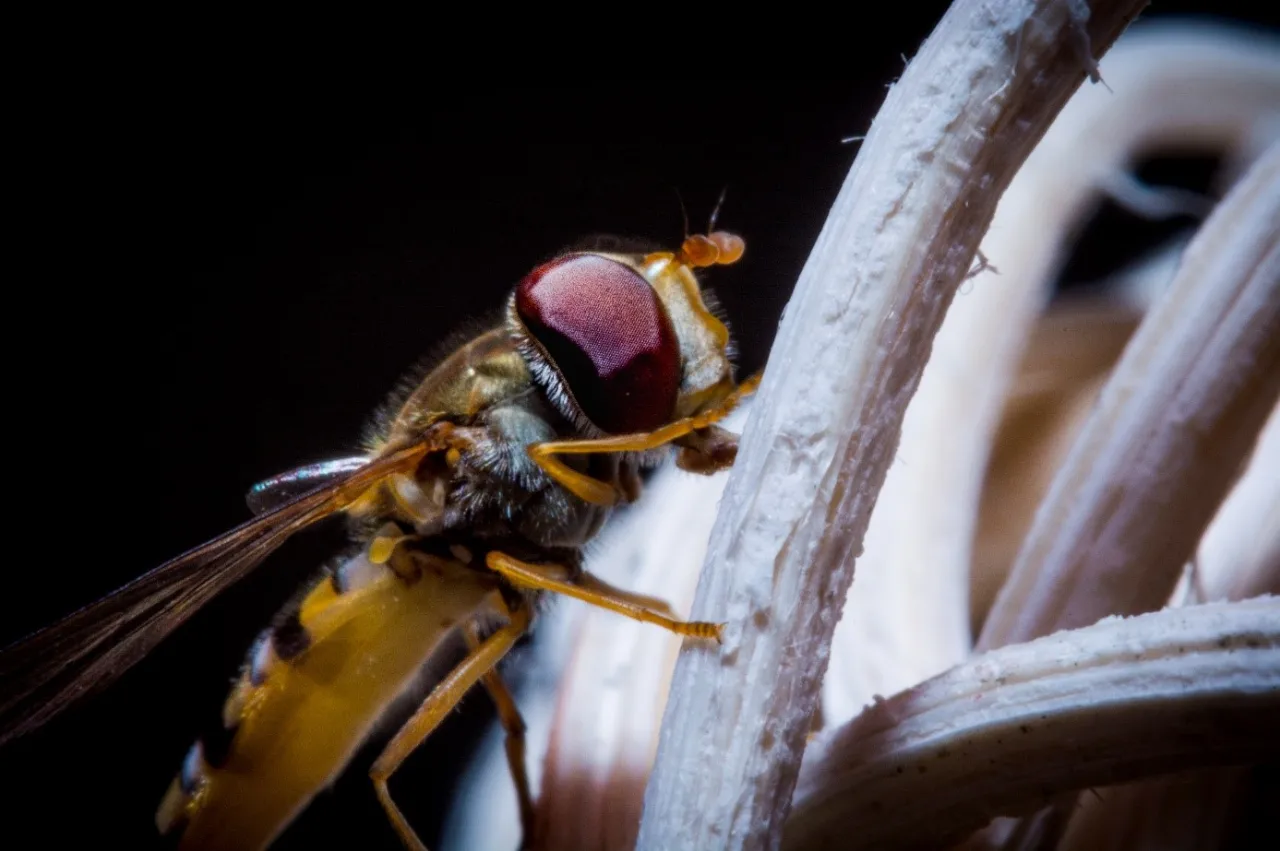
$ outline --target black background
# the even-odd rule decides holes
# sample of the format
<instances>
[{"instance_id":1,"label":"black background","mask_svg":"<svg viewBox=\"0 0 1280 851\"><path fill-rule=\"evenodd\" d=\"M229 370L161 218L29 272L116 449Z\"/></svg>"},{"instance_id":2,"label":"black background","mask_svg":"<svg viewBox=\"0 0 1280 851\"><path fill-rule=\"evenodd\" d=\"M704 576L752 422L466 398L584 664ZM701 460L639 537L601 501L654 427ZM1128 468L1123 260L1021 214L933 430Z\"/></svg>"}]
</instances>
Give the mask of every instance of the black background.
<instances>
[{"instance_id":1,"label":"black background","mask_svg":"<svg viewBox=\"0 0 1280 851\"><path fill-rule=\"evenodd\" d=\"M882 21L840 60L849 79L760 83L725 78L580 84L554 89L459 87L441 80L391 101L315 89L174 80L152 70L134 77L108 62L51 102L10 124L18 224L11 232L9 356L11 454L37 474L17 487L16 553L0 603L0 642L6 643L247 518L242 494L251 483L280 470L353 450L368 416L403 372L457 323L498 307L510 286L534 263L587 233L612 232L677 243L683 231L677 189L697 231L723 188L729 191L719 222L747 239L745 261L710 276L740 341L744 370L762 367L782 307L858 147L840 140L865 132L890 83L929 32L945 3ZM103 840L136 849L155 846L153 812L199 727L219 708L251 638L340 538L332 528L294 540L255 575L215 601L110 690L0 753L0 786L11 847L53 847ZM428 845L436 839L455 769L492 713L487 700L472 697L396 776L397 797ZM277 846L399 848L367 783L369 747L333 791L322 794ZM1093 244L1081 268L1092 275L1115 264L1127 251L1115 232ZM1159 3L1147 17L1200 9L1258 21L1249 3Z\"/></svg>"}]
</instances>

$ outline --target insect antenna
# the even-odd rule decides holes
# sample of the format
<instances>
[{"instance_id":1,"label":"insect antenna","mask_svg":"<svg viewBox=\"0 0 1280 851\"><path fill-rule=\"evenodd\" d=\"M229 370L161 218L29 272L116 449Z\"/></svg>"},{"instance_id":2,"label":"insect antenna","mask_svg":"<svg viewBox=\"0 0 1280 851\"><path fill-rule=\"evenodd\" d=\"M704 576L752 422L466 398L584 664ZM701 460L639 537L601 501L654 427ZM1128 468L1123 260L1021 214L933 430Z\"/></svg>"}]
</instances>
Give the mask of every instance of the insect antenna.
<instances>
[{"instance_id":1,"label":"insect antenna","mask_svg":"<svg viewBox=\"0 0 1280 851\"><path fill-rule=\"evenodd\" d=\"M716 204L710 216L707 230L708 235L714 232L717 219L727 195L727 184L722 190L719 196ZM687 218L686 220L686 236L687 234Z\"/></svg>"},{"instance_id":2,"label":"insect antenna","mask_svg":"<svg viewBox=\"0 0 1280 851\"><path fill-rule=\"evenodd\" d=\"M689 235L689 219L686 205L683 200L682 194L677 186L674 190L678 201L682 216L682 240L687 239Z\"/></svg>"}]
</instances>

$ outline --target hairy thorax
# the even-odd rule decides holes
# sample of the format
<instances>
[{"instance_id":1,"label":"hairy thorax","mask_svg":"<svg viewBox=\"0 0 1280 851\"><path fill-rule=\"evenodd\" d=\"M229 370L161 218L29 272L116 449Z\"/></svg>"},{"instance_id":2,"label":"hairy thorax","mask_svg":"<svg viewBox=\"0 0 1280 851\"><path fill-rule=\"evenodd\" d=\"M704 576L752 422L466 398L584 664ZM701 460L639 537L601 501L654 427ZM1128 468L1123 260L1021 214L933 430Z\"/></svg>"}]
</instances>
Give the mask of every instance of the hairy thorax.
<instances>
[{"instance_id":1,"label":"hairy thorax","mask_svg":"<svg viewBox=\"0 0 1280 851\"><path fill-rule=\"evenodd\" d=\"M389 519L412 526L419 535L447 535L452 532L491 538L519 537L538 547L579 547L595 535L608 517L610 507L589 505L559 486L528 456L527 447L534 443L580 436L576 428L547 401L504 328L482 333L450 355L409 392L384 429L385 437L375 442L375 451L386 451L421 440L425 433L445 422L464 448L446 459L424 464L415 475L396 475L383 485L378 496L353 513L362 523L379 524ZM613 455L584 455L565 458L570 466L632 494L639 490L638 459Z\"/></svg>"}]
</instances>

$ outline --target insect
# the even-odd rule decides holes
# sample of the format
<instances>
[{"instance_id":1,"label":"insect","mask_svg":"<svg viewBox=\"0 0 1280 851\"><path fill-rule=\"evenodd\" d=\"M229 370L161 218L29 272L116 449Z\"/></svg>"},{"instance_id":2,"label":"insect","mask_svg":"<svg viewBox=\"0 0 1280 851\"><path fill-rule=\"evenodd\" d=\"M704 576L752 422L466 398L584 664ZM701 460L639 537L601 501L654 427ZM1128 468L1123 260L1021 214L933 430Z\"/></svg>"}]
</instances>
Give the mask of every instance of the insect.
<instances>
[{"instance_id":1,"label":"insect","mask_svg":"<svg viewBox=\"0 0 1280 851\"><path fill-rule=\"evenodd\" d=\"M410 848L424 848L392 798L387 781L473 685L482 684L494 701L505 730L526 841L532 836L533 804L524 769L523 721L495 666L529 628L546 593L566 595L693 638L719 640L718 624L678 621L663 603L609 586L582 569L582 550L617 506L640 498L640 473L675 448L681 468L709 475L732 465L738 438L716 426L758 382L734 380L729 330L710 308L694 270L737 262L745 248L740 237L717 231L686 238L678 251L569 250L538 266L514 287L501 322L463 343L392 403L365 455L300 468L259 483L247 495L254 519L170 561L0 653L0 744L36 729L71 704L110 684L214 596L247 574L294 533L334 513L347 516L357 548L319 578L257 638L223 708L221 730L194 743L158 809L157 826L187 849L266 847L342 769L380 718L448 638L461 633L470 651L436 686L388 743L370 771L375 793L402 842Z\"/></svg>"}]
</instances>

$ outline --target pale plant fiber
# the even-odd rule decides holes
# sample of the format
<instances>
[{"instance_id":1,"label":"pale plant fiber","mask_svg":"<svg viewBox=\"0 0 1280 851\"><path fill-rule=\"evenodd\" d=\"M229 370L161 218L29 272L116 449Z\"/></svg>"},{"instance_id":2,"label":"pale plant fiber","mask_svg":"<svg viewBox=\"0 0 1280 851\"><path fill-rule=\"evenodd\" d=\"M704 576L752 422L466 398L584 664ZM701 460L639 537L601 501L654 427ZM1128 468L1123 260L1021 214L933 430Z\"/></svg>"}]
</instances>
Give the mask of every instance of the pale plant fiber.
<instances>
[{"instance_id":1,"label":"pale plant fiber","mask_svg":"<svg viewBox=\"0 0 1280 851\"><path fill-rule=\"evenodd\" d=\"M987 653L871 708L827 738L823 764L808 764L783 846L789 851L944 846L999 815L1029 810L1065 790L1188 767L1279 758L1280 736L1274 721L1280 711L1280 599L1268 597L1235 604L1209 604L1126 618L1107 618L1097 624Z\"/></svg>"},{"instance_id":2,"label":"pale plant fiber","mask_svg":"<svg viewBox=\"0 0 1280 851\"><path fill-rule=\"evenodd\" d=\"M872 127L787 306L711 539L692 614L730 622L721 652L687 647L677 663L637 845L643 851L707 848L777 848L815 711L831 643L875 501L897 447L903 417L947 308L968 272L1000 195L1054 116L1143 2L960 2L955 3L890 93Z\"/></svg>"},{"instance_id":3,"label":"pale plant fiber","mask_svg":"<svg viewBox=\"0 0 1280 851\"><path fill-rule=\"evenodd\" d=\"M1095 754L1115 744L1113 773L1100 775L1098 765L1046 744L1042 772L1023 777L1015 771L982 772L980 759L1008 759L983 726L1002 717L994 706L984 716L940 699L925 715L948 731L929 740L978 743L967 764L974 770L939 792L941 774L860 786L841 803L832 822L814 821L824 791L839 788L840 779L921 754L913 726L879 732L881 744L897 735L898 748L870 754L859 732L885 719L886 706L917 706L940 682L958 694L982 691L985 657L962 663L969 653L968 618L981 622L987 603L969 612L969 542L977 531L981 545L989 525L977 521L993 485L988 460L996 433L1004 440L1016 406L1062 397L1049 409L1059 436L1046 439L1037 468L1026 471L1033 505L1078 431L1135 315L1104 307L1098 318L1117 325L1117 343L1081 349L1071 369L1040 370L1013 378L1014 365L1040 309L1068 232L1100 188L1125 182L1118 178L1137 148L1165 138L1189 139L1226 150L1237 177L1280 130L1280 54L1273 45L1236 33L1173 28L1131 40L1100 64L1113 93L1086 84L1004 194L982 249L1000 273L982 272L962 288L933 344L933 355L911 402L896 454L891 445L892 415L911 395L911 366L928 354L928 336L949 296L942 281L958 270L957 244L974 235L955 222L984 214L972 206L933 225L949 232L928 246L915 245L935 210L971 173L965 155L982 160L981 137L961 119L946 128L967 139L959 148L929 147L929 162L916 163L927 124L920 98L899 91L912 85L956 108L945 91L904 75L875 126L894 120L894 133L880 148L869 138L787 312L796 334L839 331L830 360L778 360L787 347L785 326L769 371L783 371L773 387L767 377L759 402L778 417L749 425L741 459L755 458L751 471L733 473L740 496L732 488L713 541L708 570L748 571L766 534L796 521L791 547L811 536L804 549L832 566L835 577L795 564L801 553L784 548L777 575L703 577L701 608L694 614L735 622L741 630L722 655L689 647L682 665L695 673L674 682L683 746L700 750L668 757L683 767L650 786L654 795L694 799L662 816L684 819L685 832L659 827L666 848L776 847L784 814L790 808L789 779L803 741L764 746L762 735L796 725L817 684L797 650L821 657L850 559L838 560L840 547L851 547L875 493L875 468L851 485L853 462L819 464L823 451L836 460L855 453L892 465L876 505L824 688L822 712L827 727L838 726L876 696L907 690L843 729L824 733L805 753L804 783L788 830L789 847L834 826L852 836L867 825L873 799L908 813L947 811L949 820L918 814L929 821L929 839L956 838L997 812L1018 813L1041 800L1025 796L1025 783L1059 792L1169 769L1233 760L1226 742L1176 753L1124 748L1125 708L1154 705L1169 718L1178 718L1180 697L1158 689L1191 673L1223 688L1186 696L1184 709L1231 703L1234 688L1249 682L1255 696L1274 700L1277 685L1274 642L1238 656L1170 650L1173 620L1110 622L1110 630L1126 629L1143 660L1100 662L1083 644L1088 630L1010 649L996 660L1022 659L1021 699L1065 690L1049 713L1057 731L1095 732ZM586 616L578 628L566 620L542 662L546 696L567 641L581 649L572 656L554 715L547 700L535 701L531 721L534 763L540 755L537 731L549 722L553 732L539 804L542 848L630 849L638 830L639 794L656 747L655 726L677 642L609 614L562 608L560 613ZM1236 599L1275 590L1280 583L1280 479L1271 474L1280 451L1280 412L1198 548L1200 567L1194 587L1185 579L1174 600L1195 603L1198 588L1208 599ZM720 480L693 479L670 471L653 483L654 509L612 528L593 570L638 591L670 598L685 613ZM516 823L499 737L472 775L486 791L462 797L448 847L515 847ZM1112 835L1154 835L1148 823L1132 825L1133 800L1169 794L1167 786L1130 785L1110 808L1105 793L1087 814ZM1206 824L1241 787L1239 772L1182 774L1227 791L1183 801L1183 824L1194 824L1198 805ZM922 837L911 819L879 821L871 832L888 847ZM1001 99L1031 96L980 74L989 106L1015 109ZM1112 710L1112 724L1081 724L1081 694ZM850 241L888 205L893 215L880 218L876 250ZM1008 556L975 564L995 588L1008 568ZM802 364L805 387L782 388L789 371L776 362ZM1235 610L1228 606L1215 641L1240 633ZM838 523L800 533L823 504ZM891 379L869 388L844 383L885 370ZM1239 729L1255 749L1276 741L1246 725ZM1064 669L1068 662L1090 668L1087 691ZM886 180L917 167L942 171L914 181ZM1166 595L1144 591L1157 605L1168 595L1168 567L1153 574ZM1030 515L1005 523L1004 536L1024 536ZM1020 53L1019 75L1028 73L1026 34L1010 41ZM1053 321L1094 331L1102 326L1069 314ZM853 295L831 308L842 273ZM896 305L888 295L891 279L912 295ZM1104 588L1096 602L1100 615L1126 608L1111 607ZM1033 701L1004 704L1006 722ZM789 410L810 411L802 422L776 420ZM968 187L989 202L983 192L999 190L988 173L985 186ZM712 685L723 695L708 703L699 695ZM1234 451L1248 455L1248 435L1242 433ZM910 257L887 257L904 240ZM820 601L798 599L817 583ZM769 489L741 478L771 476ZM774 439L756 435L758 429L780 429ZM840 827L840 810L859 813ZM1200 532L1214 514L1201 509ZM847 743L848 754L831 751L834 742ZM817 362L839 365L834 377ZM1016 147L1018 138L987 139ZM834 411L814 410L824 398Z\"/></svg>"}]
</instances>

